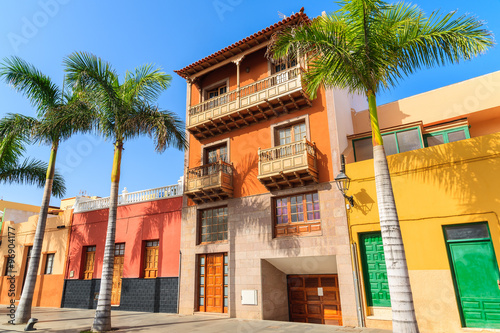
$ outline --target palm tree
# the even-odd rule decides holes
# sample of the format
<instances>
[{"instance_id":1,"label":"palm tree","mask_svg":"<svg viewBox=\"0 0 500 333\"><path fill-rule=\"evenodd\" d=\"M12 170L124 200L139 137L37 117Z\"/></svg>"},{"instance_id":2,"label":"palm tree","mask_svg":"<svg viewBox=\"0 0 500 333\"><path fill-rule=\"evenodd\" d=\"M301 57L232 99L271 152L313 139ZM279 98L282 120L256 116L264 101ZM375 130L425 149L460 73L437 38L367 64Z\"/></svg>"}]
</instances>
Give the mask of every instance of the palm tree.
<instances>
[{"instance_id":1,"label":"palm tree","mask_svg":"<svg viewBox=\"0 0 500 333\"><path fill-rule=\"evenodd\" d=\"M26 149L25 146L28 142L27 138L17 135L9 135L0 142L0 182L10 184L14 183L23 184L33 184L39 187L44 187L46 176L47 164L39 160L31 159L26 159L21 162L19 161ZM63 196L65 192L65 187L63 177L56 172L54 176L52 191L52 195L59 197Z\"/></svg>"},{"instance_id":2,"label":"palm tree","mask_svg":"<svg viewBox=\"0 0 500 333\"><path fill-rule=\"evenodd\" d=\"M0 139L5 143L17 137L18 144L24 139L51 145L51 152L46 172L44 192L34 239L30 262L27 268L26 280L15 316L14 323L19 324L26 323L31 316L31 310L38 269L51 193L56 185L56 193L63 194L62 189L57 190L61 181L60 177L55 177L55 166L57 151L60 143L76 132L91 129L90 106L77 94L66 94L62 91L51 81L49 77L43 74L32 65L17 57L12 57L0 66L0 77L18 91L24 94L38 111L38 118L29 117L18 114L10 114L0 121ZM43 167L40 163L39 169Z\"/></svg>"},{"instance_id":3,"label":"palm tree","mask_svg":"<svg viewBox=\"0 0 500 333\"><path fill-rule=\"evenodd\" d=\"M114 157L111 175L110 206L99 296L92 331L111 331L111 295L113 271L115 238L117 204L122 152L124 143L128 139L143 135L147 135L155 140L156 152L163 152L167 147L172 146L181 150L185 148L187 144L185 139L183 122L172 112L160 110L154 104L160 95L170 85L171 77L152 65L144 65L135 69L133 73L127 72L122 83L109 63L103 61L91 53L73 53L65 59L66 70L68 74L68 81L95 96L96 104L99 110L99 119L98 129L105 138L114 141Z\"/></svg>"},{"instance_id":4,"label":"palm tree","mask_svg":"<svg viewBox=\"0 0 500 333\"><path fill-rule=\"evenodd\" d=\"M493 44L492 34L483 28L483 23L474 17L457 16L455 12L443 15L433 11L428 17L415 5L401 3L390 5L380 0L342 0L340 9L334 13L316 18L309 24L287 28L275 36L268 53L277 59L298 54L307 55L308 71L304 76L308 93L314 98L319 86L345 88L352 92L363 93L367 96L371 123L376 187L379 213L393 314L393 331L398 332L418 332L403 244L382 137L379 128L376 103L376 95L381 91L395 86L400 79L420 69L450 63L456 63L463 59L467 60L484 52Z\"/></svg>"}]
</instances>

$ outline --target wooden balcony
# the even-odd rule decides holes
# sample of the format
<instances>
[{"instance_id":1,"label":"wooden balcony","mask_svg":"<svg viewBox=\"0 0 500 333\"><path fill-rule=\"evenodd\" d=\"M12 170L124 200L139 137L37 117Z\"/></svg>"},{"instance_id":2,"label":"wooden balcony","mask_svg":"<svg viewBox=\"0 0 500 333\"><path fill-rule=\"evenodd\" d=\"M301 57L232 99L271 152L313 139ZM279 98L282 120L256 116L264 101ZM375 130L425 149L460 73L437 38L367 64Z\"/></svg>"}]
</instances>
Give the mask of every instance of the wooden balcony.
<instances>
[{"instance_id":1,"label":"wooden balcony","mask_svg":"<svg viewBox=\"0 0 500 333\"><path fill-rule=\"evenodd\" d=\"M296 66L235 90L190 107L187 128L198 140L211 137L285 114L311 106L311 102L303 90L301 79L302 68Z\"/></svg>"},{"instance_id":2,"label":"wooden balcony","mask_svg":"<svg viewBox=\"0 0 500 333\"><path fill-rule=\"evenodd\" d=\"M317 159L316 148L315 144L308 141L305 138L301 141L292 143L263 150L259 149L258 153L259 157L258 178L265 187L269 190L275 190L299 186L303 186L318 182Z\"/></svg>"},{"instance_id":3,"label":"wooden balcony","mask_svg":"<svg viewBox=\"0 0 500 333\"><path fill-rule=\"evenodd\" d=\"M192 199L197 204L232 198L233 194L233 165L223 161L218 162L209 164L194 168L188 170L187 174L185 195Z\"/></svg>"}]
</instances>

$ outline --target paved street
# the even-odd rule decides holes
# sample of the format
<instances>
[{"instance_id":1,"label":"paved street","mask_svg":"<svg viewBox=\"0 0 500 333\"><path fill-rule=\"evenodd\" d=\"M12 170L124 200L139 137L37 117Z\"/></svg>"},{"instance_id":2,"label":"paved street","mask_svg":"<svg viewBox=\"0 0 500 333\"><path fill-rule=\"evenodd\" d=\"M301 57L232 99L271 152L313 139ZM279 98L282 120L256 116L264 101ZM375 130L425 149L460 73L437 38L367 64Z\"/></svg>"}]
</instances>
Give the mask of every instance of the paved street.
<instances>
[{"instance_id":1,"label":"paved street","mask_svg":"<svg viewBox=\"0 0 500 333\"><path fill-rule=\"evenodd\" d=\"M352 332L375 333L390 333L386 330L366 329L317 325L271 321L241 320L214 315L202 315L186 316L171 314L118 311L114 311L112 317L112 323L117 332L190 332L219 333L223 332L244 333L251 333L256 332L263 333L280 332L293 333ZM38 318L39 322L35 326L38 332L80 332L90 328L95 310L47 308L34 308L33 317ZM23 331L24 325L8 325L7 309L2 305L0 312L0 332L18 332Z\"/></svg>"}]
</instances>

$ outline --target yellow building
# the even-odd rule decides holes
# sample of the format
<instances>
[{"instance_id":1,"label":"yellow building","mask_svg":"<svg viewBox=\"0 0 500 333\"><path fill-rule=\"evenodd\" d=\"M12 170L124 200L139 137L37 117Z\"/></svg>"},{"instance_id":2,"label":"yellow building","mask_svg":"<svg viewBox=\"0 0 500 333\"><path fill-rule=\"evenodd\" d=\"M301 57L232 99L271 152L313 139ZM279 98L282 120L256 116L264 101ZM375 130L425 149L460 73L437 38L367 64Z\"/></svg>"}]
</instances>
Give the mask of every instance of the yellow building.
<instances>
[{"instance_id":1,"label":"yellow building","mask_svg":"<svg viewBox=\"0 0 500 333\"><path fill-rule=\"evenodd\" d=\"M33 241L38 220L39 207L0 200L0 207L3 211L0 251L1 276L0 281L0 304L10 304L13 298L16 305L21 295L26 276L27 266L29 262ZM33 306L60 307L64 281L64 276L67 253L68 238L72 217L72 206L75 199L66 199L61 202L61 209L50 208L42 248L42 253L34 295ZM13 263L8 261L8 255L13 253L15 255Z\"/></svg>"},{"instance_id":2,"label":"yellow building","mask_svg":"<svg viewBox=\"0 0 500 333\"><path fill-rule=\"evenodd\" d=\"M406 254L417 319L421 332L467 332L466 328L486 328L480 332L490 332L494 328L500 328L500 274L498 268L500 248L500 72L496 72L405 99L379 107L379 116L390 169ZM351 240L360 283L365 323L368 327L391 328L391 310L380 229L367 110L352 114L354 134L348 137L346 174L352 179L348 195L354 196L354 207L348 208L348 220Z\"/></svg>"}]
</instances>

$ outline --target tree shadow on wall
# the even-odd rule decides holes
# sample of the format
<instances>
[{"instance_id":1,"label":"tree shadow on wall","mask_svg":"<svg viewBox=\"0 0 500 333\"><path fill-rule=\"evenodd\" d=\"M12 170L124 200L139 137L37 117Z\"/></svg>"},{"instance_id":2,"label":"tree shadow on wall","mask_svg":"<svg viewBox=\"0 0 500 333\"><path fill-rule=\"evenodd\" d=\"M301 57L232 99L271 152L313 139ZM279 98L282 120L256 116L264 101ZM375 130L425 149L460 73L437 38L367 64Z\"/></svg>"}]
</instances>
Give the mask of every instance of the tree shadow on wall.
<instances>
[{"instance_id":1,"label":"tree shadow on wall","mask_svg":"<svg viewBox=\"0 0 500 333\"><path fill-rule=\"evenodd\" d=\"M500 187L500 180L497 176L500 171L500 135L484 136L426 148L402 154L398 159L389 159L389 167L392 175L397 176L404 175L411 185L422 184L433 186L434 192L428 194L437 199L434 205L439 205L447 202L449 198L454 199L463 210L457 213L467 213L472 210L479 211L491 211L496 209L500 203L500 195L497 194ZM424 205L427 197L416 196L414 204L418 207Z\"/></svg>"},{"instance_id":2,"label":"tree shadow on wall","mask_svg":"<svg viewBox=\"0 0 500 333\"><path fill-rule=\"evenodd\" d=\"M437 216L451 215L456 216L473 212L481 213L494 211L500 204L500 195L497 194L500 187L500 178L496 176L500 171L500 135L489 135L440 145L416 150L395 155L388 156L388 164L394 188L394 193L396 204L404 202L406 209L398 211L401 219L405 219L409 209L423 218L431 218ZM376 194L373 178L352 181L367 181L367 187L362 188L360 192L354 193L355 203L355 209L359 209L365 216L376 204ZM443 214L437 212L436 207L442 207ZM374 198L369 195L367 190L372 191ZM453 209L448 209L451 204Z\"/></svg>"},{"instance_id":3,"label":"tree shadow on wall","mask_svg":"<svg viewBox=\"0 0 500 333\"><path fill-rule=\"evenodd\" d=\"M237 189L239 188L241 192L241 196L250 195L248 194L254 193L259 190L259 185L260 183L257 178L258 174L258 155L255 153L247 153L241 160L241 162L235 165L233 171L233 188Z\"/></svg>"}]
</instances>

